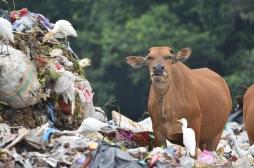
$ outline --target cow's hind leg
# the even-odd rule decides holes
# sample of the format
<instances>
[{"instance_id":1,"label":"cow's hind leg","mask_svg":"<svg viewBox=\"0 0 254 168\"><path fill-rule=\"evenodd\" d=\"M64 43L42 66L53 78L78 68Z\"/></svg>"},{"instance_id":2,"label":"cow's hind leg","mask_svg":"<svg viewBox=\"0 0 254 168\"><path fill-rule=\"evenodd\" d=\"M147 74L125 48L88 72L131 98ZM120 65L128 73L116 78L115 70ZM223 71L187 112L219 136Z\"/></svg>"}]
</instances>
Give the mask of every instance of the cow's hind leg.
<instances>
[{"instance_id":1,"label":"cow's hind leg","mask_svg":"<svg viewBox=\"0 0 254 168\"><path fill-rule=\"evenodd\" d=\"M249 138L249 144L252 145L254 144L254 140L250 137Z\"/></svg>"}]
</instances>

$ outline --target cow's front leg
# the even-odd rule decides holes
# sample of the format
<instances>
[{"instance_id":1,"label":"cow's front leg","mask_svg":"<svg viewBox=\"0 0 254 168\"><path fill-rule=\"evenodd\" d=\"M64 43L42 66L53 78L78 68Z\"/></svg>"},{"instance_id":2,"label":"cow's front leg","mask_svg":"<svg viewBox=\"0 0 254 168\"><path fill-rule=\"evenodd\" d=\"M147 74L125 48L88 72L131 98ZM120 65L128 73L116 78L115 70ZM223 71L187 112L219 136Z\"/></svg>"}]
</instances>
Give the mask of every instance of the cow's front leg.
<instances>
[{"instance_id":1,"label":"cow's front leg","mask_svg":"<svg viewBox=\"0 0 254 168\"><path fill-rule=\"evenodd\" d=\"M164 136L158 128L153 127L153 131L155 139L154 147L155 145L155 147L159 147L163 146L166 147L167 146L166 143L166 136Z\"/></svg>"}]
</instances>

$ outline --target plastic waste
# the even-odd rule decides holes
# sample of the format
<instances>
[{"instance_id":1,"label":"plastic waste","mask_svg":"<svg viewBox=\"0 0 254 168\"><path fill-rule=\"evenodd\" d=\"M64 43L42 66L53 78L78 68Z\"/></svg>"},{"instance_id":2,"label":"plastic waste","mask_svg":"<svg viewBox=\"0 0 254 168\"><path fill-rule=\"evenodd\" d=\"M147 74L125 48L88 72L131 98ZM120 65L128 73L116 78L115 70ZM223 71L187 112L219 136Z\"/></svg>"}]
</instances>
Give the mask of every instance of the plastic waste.
<instances>
[{"instance_id":1,"label":"plastic waste","mask_svg":"<svg viewBox=\"0 0 254 168\"><path fill-rule=\"evenodd\" d=\"M146 167L143 165L139 164L138 160L133 157L128 153L121 150L120 149L119 147L107 144L103 142L102 142L97 149L89 166L89 167L94 168L108 168L117 167L122 168L126 167L139 168Z\"/></svg>"},{"instance_id":2,"label":"plastic waste","mask_svg":"<svg viewBox=\"0 0 254 168\"><path fill-rule=\"evenodd\" d=\"M204 163L208 164L212 164L216 161L215 160L213 153L209 151L205 150L199 155L197 160Z\"/></svg>"},{"instance_id":3,"label":"plastic waste","mask_svg":"<svg viewBox=\"0 0 254 168\"><path fill-rule=\"evenodd\" d=\"M9 51L10 55L5 57L1 56L0 57L0 100L6 103L15 109L26 107L30 105L34 105L40 101L39 91L40 93L40 84L37 78L37 72L33 64L27 56L19 50L13 48L9 45ZM7 47L4 47L4 51L5 49Z\"/></svg>"},{"instance_id":4,"label":"plastic waste","mask_svg":"<svg viewBox=\"0 0 254 168\"><path fill-rule=\"evenodd\" d=\"M20 19L16 20L13 24L13 30L17 31L18 32L24 32L31 31L31 30L33 27L35 23L33 19L32 18L32 17L25 15L27 16L22 16Z\"/></svg>"},{"instance_id":5,"label":"plastic waste","mask_svg":"<svg viewBox=\"0 0 254 168\"><path fill-rule=\"evenodd\" d=\"M87 118L82 121L81 125L76 131L79 133L86 132L90 132L99 131L102 129L100 128L107 127L108 124L106 123L104 123L94 118L90 117Z\"/></svg>"},{"instance_id":6,"label":"plastic waste","mask_svg":"<svg viewBox=\"0 0 254 168\"><path fill-rule=\"evenodd\" d=\"M180 158L180 163L183 168L189 168L193 167L193 166L195 162L196 161L192 158L188 156L184 156Z\"/></svg>"},{"instance_id":7,"label":"plastic waste","mask_svg":"<svg viewBox=\"0 0 254 168\"><path fill-rule=\"evenodd\" d=\"M56 82L54 87L54 91L57 93L62 93L68 89L73 83L76 79L76 76L72 73L69 71L64 71L60 73L60 76Z\"/></svg>"},{"instance_id":8,"label":"plastic waste","mask_svg":"<svg viewBox=\"0 0 254 168\"><path fill-rule=\"evenodd\" d=\"M115 111L112 111L112 117L114 121L117 126L122 128L129 129L135 131L152 131L150 127L151 126L144 126L138 123L133 121L126 117ZM149 123L149 119L146 120L148 121L144 121Z\"/></svg>"},{"instance_id":9,"label":"plastic waste","mask_svg":"<svg viewBox=\"0 0 254 168\"><path fill-rule=\"evenodd\" d=\"M46 105L49 121L51 121L53 123L57 122L56 121L56 119L55 114L56 116L55 110L53 104L54 103L47 103Z\"/></svg>"},{"instance_id":10,"label":"plastic waste","mask_svg":"<svg viewBox=\"0 0 254 168\"><path fill-rule=\"evenodd\" d=\"M50 136L56 132L57 130L54 128L49 128L51 127L47 128L43 135L42 140L46 142L49 142Z\"/></svg>"}]
</instances>

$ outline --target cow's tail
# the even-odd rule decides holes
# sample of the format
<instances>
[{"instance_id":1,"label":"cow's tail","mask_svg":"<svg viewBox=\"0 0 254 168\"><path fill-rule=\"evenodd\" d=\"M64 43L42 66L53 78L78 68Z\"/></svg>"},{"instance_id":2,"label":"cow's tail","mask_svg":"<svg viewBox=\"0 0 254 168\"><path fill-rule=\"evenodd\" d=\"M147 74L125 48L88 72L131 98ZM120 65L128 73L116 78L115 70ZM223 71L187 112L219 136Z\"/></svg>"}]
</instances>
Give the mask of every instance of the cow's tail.
<instances>
[{"instance_id":1,"label":"cow's tail","mask_svg":"<svg viewBox=\"0 0 254 168\"><path fill-rule=\"evenodd\" d=\"M232 122L234 121L241 124L243 121L243 99L246 92L248 88L248 86L246 85L241 85L239 91L240 92L235 98L237 103L235 107L231 113L228 119L228 122Z\"/></svg>"}]
</instances>

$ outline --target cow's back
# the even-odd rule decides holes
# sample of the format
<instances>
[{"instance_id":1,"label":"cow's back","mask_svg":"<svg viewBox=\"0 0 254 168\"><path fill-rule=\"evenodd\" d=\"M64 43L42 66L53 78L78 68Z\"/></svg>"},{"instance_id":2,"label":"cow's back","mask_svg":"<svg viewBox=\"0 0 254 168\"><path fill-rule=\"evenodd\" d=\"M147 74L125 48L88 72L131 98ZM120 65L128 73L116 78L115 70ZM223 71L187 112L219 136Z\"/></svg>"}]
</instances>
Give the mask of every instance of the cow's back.
<instances>
[{"instance_id":1,"label":"cow's back","mask_svg":"<svg viewBox=\"0 0 254 168\"><path fill-rule=\"evenodd\" d=\"M224 79L216 73L212 71L207 68L203 68L197 69L192 70L193 74L193 82L197 98L198 98L201 112L201 120L200 144L203 141L209 141L209 139L219 136L220 137L227 120L229 114L232 108L232 101L229 89Z\"/></svg>"},{"instance_id":2,"label":"cow's back","mask_svg":"<svg viewBox=\"0 0 254 168\"><path fill-rule=\"evenodd\" d=\"M254 85L250 86L252 87L249 87L244 96L243 103L243 109L244 119L245 127L247 131L248 136L250 144L253 144L254 142L254 110Z\"/></svg>"}]
</instances>

